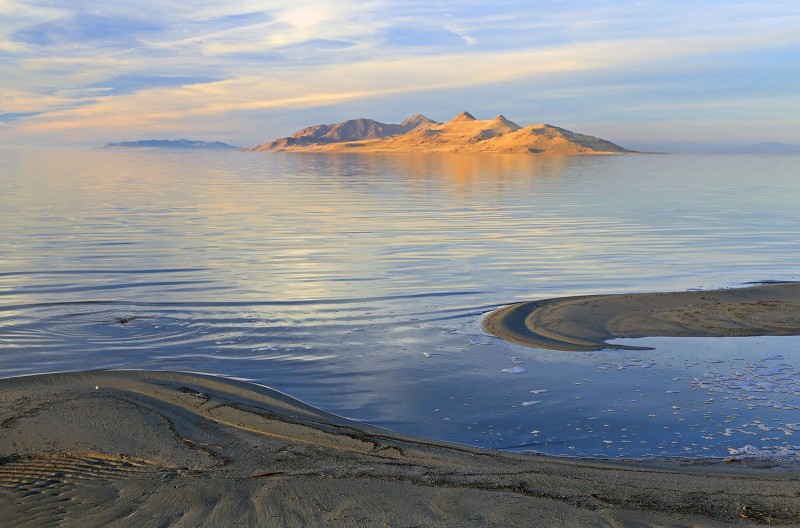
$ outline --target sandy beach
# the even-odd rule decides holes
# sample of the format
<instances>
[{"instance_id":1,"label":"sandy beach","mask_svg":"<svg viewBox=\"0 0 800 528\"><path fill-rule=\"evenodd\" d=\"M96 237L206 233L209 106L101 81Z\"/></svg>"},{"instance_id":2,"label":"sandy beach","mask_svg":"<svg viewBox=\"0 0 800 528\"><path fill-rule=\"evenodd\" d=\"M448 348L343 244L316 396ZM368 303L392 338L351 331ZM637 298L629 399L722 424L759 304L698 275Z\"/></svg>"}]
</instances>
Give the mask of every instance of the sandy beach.
<instances>
[{"instance_id":1,"label":"sandy beach","mask_svg":"<svg viewBox=\"0 0 800 528\"><path fill-rule=\"evenodd\" d=\"M9 378L0 382L0 526L636 526L724 526L746 524L797 525L800 521L800 480L795 466L743 460L720 460L649 462L608 462L507 454L403 436L327 414L265 387L199 374L134 371L94 371Z\"/></svg>"},{"instance_id":2,"label":"sandy beach","mask_svg":"<svg viewBox=\"0 0 800 528\"><path fill-rule=\"evenodd\" d=\"M483 322L486 331L507 340L540 348L568 351L592 351L606 349L620 349L635 350L643 347L610 344L606 341L621 338L638 338L652 336L697 337L765 336L800 335L800 283L772 283L743 288L679 292L580 296L548 299L514 304L490 314Z\"/></svg>"},{"instance_id":3,"label":"sandy beach","mask_svg":"<svg viewBox=\"0 0 800 528\"><path fill-rule=\"evenodd\" d=\"M800 526L800 124L797 89L800 84L800 2L623 0L587 2L369 1L102 2L42 0L0 0L0 440L0 528L220 528L721 527Z\"/></svg>"}]
</instances>

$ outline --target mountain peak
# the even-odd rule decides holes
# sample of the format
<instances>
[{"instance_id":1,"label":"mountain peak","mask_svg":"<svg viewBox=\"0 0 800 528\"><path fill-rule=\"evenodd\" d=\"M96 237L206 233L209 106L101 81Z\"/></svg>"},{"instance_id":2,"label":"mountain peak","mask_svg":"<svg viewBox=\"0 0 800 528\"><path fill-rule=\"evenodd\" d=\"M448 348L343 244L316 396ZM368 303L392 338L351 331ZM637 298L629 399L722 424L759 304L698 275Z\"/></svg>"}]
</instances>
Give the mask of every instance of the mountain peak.
<instances>
[{"instance_id":1,"label":"mountain peak","mask_svg":"<svg viewBox=\"0 0 800 528\"><path fill-rule=\"evenodd\" d=\"M463 111L448 122L470 121L475 121L476 119L473 115L466 111Z\"/></svg>"},{"instance_id":2,"label":"mountain peak","mask_svg":"<svg viewBox=\"0 0 800 528\"><path fill-rule=\"evenodd\" d=\"M513 130L517 130L521 128L519 125L509 120L503 115L498 115L491 121L493 126L499 126Z\"/></svg>"},{"instance_id":3,"label":"mountain peak","mask_svg":"<svg viewBox=\"0 0 800 528\"><path fill-rule=\"evenodd\" d=\"M539 153L566 155L631 152L606 140L546 125L533 125L522 128L500 114L490 120L478 120L468 112L464 111L446 123L441 124L421 114L417 114L398 124L389 124L362 118L332 125L320 125L309 127L289 137L283 138L248 149L258 151L346 151L369 152L450 152Z\"/></svg>"},{"instance_id":4,"label":"mountain peak","mask_svg":"<svg viewBox=\"0 0 800 528\"><path fill-rule=\"evenodd\" d=\"M432 125L439 124L432 119L422 114L418 113L410 117L403 121L400 125L406 127L410 130L424 124L434 124Z\"/></svg>"}]
</instances>

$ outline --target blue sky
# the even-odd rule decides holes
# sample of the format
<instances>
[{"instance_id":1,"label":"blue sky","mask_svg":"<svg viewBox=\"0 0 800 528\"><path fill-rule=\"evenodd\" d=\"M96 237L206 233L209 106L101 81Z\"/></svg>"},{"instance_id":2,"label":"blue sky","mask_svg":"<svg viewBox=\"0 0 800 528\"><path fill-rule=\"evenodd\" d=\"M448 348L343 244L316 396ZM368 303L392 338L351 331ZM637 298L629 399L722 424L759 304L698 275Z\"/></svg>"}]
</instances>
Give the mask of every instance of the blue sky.
<instances>
[{"instance_id":1,"label":"blue sky","mask_svg":"<svg viewBox=\"0 0 800 528\"><path fill-rule=\"evenodd\" d=\"M792 1L509 1L443 1L345 0L336 1L102 0L0 0L0 142L5 145L94 145L111 141L152 138L215 139L249 147L307 126L362 116L393 123L419 112L443 122L465 109L482 119L501 113L522 125L544 122L608 139L634 149L699 150L769 141L800 142L800 2Z\"/></svg>"}]
</instances>

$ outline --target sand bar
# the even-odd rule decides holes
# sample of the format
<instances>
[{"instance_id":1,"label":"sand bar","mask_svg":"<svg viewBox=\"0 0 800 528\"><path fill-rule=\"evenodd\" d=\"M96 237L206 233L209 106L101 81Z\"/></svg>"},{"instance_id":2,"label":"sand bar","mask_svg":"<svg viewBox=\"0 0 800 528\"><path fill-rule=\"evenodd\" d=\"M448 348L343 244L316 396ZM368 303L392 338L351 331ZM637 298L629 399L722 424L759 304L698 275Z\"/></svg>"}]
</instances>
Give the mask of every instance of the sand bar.
<instances>
[{"instance_id":1,"label":"sand bar","mask_svg":"<svg viewBox=\"0 0 800 528\"><path fill-rule=\"evenodd\" d=\"M210 376L168 372L96 371L0 379L0 525L7 526L406 526L724 526L755 523L800 524L800 478L796 466L750 461L605 462L508 454L407 437L335 417L263 387Z\"/></svg>"},{"instance_id":2,"label":"sand bar","mask_svg":"<svg viewBox=\"0 0 800 528\"><path fill-rule=\"evenodd\" d=\"M607 344L608 340L620 338L638 338L652 336L695 337L768 336L800 335L800 283L772 283L743 288L682 292L596 295L556 298L514 304L491 313L483 322L485 331L507 340L540 348L568 351L593 351L605 349L644 349L636 346Z\"/></svg>"}]
</instances>

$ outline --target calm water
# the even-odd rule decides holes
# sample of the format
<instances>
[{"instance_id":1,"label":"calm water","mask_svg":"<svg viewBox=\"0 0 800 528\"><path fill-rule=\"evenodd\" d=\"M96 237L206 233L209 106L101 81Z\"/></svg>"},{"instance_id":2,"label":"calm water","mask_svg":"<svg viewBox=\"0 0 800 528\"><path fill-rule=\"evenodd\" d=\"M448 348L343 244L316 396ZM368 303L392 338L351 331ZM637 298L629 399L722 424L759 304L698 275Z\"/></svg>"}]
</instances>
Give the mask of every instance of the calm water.
<instances>
[{"instance_id":1,"label":"calm water","mask_svg":"<svg viewBox=\"0 0 800 528\"><path fill-rule=\"evenodd\" d=\"M504 342L480 331L482 315L507 302L554 296L736 286L749 281L800 279L800 156L641 155L552 159L518 156L425 155L301 155L227 152L21 151L4 149L0 159L0 376L96 368L189 370L231 376L265 384L337 414L408 433L482 446L566 455L611 457L769 455L800 458L800 338L696 339L647 339L654 351L577 353L543 351Z\"/></svg>"}]
</instances>

